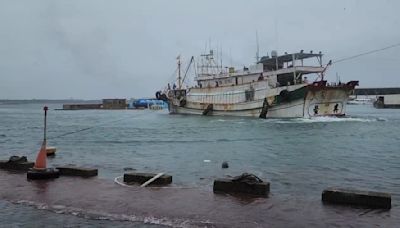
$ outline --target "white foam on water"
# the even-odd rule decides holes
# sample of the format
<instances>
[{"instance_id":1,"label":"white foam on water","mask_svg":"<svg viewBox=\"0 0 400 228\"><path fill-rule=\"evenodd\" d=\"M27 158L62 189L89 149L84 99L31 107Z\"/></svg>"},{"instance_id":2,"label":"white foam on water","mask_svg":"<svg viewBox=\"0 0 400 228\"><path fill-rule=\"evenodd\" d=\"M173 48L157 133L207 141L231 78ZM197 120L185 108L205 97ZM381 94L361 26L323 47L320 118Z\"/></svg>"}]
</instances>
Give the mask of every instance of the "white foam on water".
<instances>
[{"instance_id":1,"label":"white foam on water","mask_svg":"<svg viewBox=\"0 0 400 228\"><path fill-rule=\"evenodd\" d=\"M276 123L286 123L284 124L294 123L298 124L299 123L323 123L344 122L370 122L383 121L387 121L386 119L380 118L374 118L354 117L312 117L310 118L301 118L281 119L268 119L264 120L265 122Z\"/></svg>"},{"instance_id":2,"label":"white foam on water","mask_svg":"<svg viewBox=\"0 0 400 228\"><path fill-rule=\"evenodd\" d=\"M152 216L141 216L122 214L115 214L99 211L79 209L81 208L68 207L63 205L48 205L41 203L25 200L11 201L13 203L14 203L33 207L40 210L47 210L59 214L66 214L75 216L87 219L100 220L118 221L141 222L145 224L149 224L166 226L173 227L193 227L193 224L205 224L212 225L211 221L199 221L197 222L186 219L172 219L165 217L159 218Z\"/></svg>"},{"instance_id":3,"label":"white foam on water","mask_svg":"<svg viewBox=\"0 0 400 228\"><path fill-rule=\"evenodd\" d=\"M211 122L228 122L241 123L245 123L246 120L242 118L228 117L226 118L222 118L211 120Z\"/></svg>"}]
</instances>

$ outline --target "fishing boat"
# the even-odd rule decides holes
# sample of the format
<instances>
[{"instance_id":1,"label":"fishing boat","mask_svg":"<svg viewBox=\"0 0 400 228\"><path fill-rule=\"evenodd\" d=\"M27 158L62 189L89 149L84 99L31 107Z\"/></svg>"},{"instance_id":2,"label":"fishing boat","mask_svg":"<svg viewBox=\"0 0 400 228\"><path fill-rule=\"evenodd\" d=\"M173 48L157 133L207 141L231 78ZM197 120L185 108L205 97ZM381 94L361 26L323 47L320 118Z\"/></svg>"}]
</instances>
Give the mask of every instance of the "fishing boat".
<instances>
[{"instance_id":1,"label":"fishing boat","mask_svg":"<svg viewBox=\"0 0 400 228\"><path fill-rule=\"evenodd\" d=\"M237 69L233 67L223 67L215 57L212 50L205 54L201 55L198 62L192 57L183 75L181 75L181 60L178 56L177 81L156 93L157 99L168 101L168 109L171 114L186 114L228 116L244 116L264 118L308 118L318 116L344 116L346 112L346 106L349 96L357 85L359 81L352 81L345 83L328 83L324 78L324 74L331 62L323 66L322 53L306 53L302 51L290 54L278 55L276 51L271 51L271 57L265 56L257 60L254 65ZM192 65L195 70L194 85L185 85L188 70ZM313 81L309 81L312 75L316 76Z\"/></svg>"}]
</instances>

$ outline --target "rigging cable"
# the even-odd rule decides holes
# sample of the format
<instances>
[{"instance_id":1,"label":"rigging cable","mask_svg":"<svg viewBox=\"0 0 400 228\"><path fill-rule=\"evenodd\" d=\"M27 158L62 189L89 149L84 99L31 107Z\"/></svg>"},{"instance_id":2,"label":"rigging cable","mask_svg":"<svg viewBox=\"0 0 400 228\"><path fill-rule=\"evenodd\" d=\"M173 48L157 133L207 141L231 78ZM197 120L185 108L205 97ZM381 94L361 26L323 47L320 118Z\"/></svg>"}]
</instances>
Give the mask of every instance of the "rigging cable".
<instances>
[{"instance_id":1,"label":"rigging cable","mask_svg":"<svg viewBox=\"0 0 400 228\"><path fill-rule=\"evenodd\" d=\"M400 46L400 43L396 43L398 44L394 44L383 48L377 49L362 53L348 57L340 59L333 61L333 63L336 63L349 60L360 57L366 55L382 51L396 47Z\"/></svg>"},{"instance_id":2,"label":"rigging cable","mask_svg":"<svg viewBox=\"0 0 400 228\"><path fill-rule=\"evenodd\" d=\"M185 72L184 76L182 80L182 83L185 81L186 77L191 65L194 60L194 57L192 56L188 65Z\"/></svg>"}]
</instances>

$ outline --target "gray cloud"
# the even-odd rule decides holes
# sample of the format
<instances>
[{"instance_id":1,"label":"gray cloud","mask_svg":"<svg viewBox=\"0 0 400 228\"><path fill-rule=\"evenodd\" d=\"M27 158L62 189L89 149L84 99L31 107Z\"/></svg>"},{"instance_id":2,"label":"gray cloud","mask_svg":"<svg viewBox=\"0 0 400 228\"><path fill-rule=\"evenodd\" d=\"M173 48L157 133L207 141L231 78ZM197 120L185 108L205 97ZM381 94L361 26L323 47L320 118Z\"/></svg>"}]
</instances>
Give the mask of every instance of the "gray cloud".
<instances>
[{"instance_id":1,"label":"gray cloud","mask_svg":"<svg viewBox=\"0 0 400 228\"><path fill-rule=\"evenodd\" d=\"M191 55L200 55L204 50L206 42L210 40L214 47L222 48L224 64L233 63L239 67L253 63L255 59L255 30L259 35L261 55L273 50L293 52L303 49L326 52L325 60L341 58L400 42L400 18L396 15L400 5L399 1L320 1L316 0L302 1L258 1L254 0L246 1L182 1L177 0L165 1L133 1L123 0L115 2L103 0L80 0L58 1L51 0L29 1L0 0L0 98L92 98L152 96L154 92L166 83L175 69L175 58L179 53L188 60ZM336 71L343 80L359 79L362 87L379 86L397 86L400 81L397 76L400 48L395 48L387 51L366 56L333 65L328 72L328 78L335 80Z\"/></svg>"}]
</instances>

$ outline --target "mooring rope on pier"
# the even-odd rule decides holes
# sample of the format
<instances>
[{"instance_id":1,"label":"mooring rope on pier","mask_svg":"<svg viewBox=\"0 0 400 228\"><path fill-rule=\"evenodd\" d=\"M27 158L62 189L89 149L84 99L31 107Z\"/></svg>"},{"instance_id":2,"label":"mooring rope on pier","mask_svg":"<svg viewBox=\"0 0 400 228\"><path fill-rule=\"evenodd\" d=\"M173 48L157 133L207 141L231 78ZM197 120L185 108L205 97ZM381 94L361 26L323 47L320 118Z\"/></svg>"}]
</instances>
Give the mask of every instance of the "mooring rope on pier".
<instances>
[{"instance_id":1,"label":"mooring rope on pier","mask_svg":"<svg viewBox=\"0 0 400 228\"><path fill-rule=\"evenodd\" d=\"M55 139L60 138L65 136L70 135L81 132L85 131L101 126L111 123L118 122L126 119L129 117L124 117L126 118L122 118L117 120L110 121L96 125L95 125L88 127L73 131L65 133L52 137L48 137L48 139Z\"/></svg>"},{"instance_id":2,"label":"mooring rope on pier","mask_svg":"<svg viewBox=\"0 0 400 228\"><path fill-rule=\"evenodd\" d=\"M126 187L135 187L133 186L125 184L122 180L121 182L120 179L123 178L123 176L119 176L114 178L114 182L119 185Z\"/></svg>"},{"instance_id":3,"label":"mooring rope on pier","mask_svg":"<svg viewBox=\"0 0 400 228\"><path fill-rule=\"evenodd\" d=\"M50 137L47 138L50 139L55 139L60 138L77 133L85 131L98 127L106 125L111 123L115 123L120 121L125 120L129 118L132 118L132 116L129 116L115 120L105 122L91 126L76 130L64 133L56 136ZM148 112L144 113L140 114L142 115L137 115L134 117L139 117L143 115L148 114ZM155 112L158 110L150 110L149 108L150 112Z\"/></svg>"}]
</instances>

